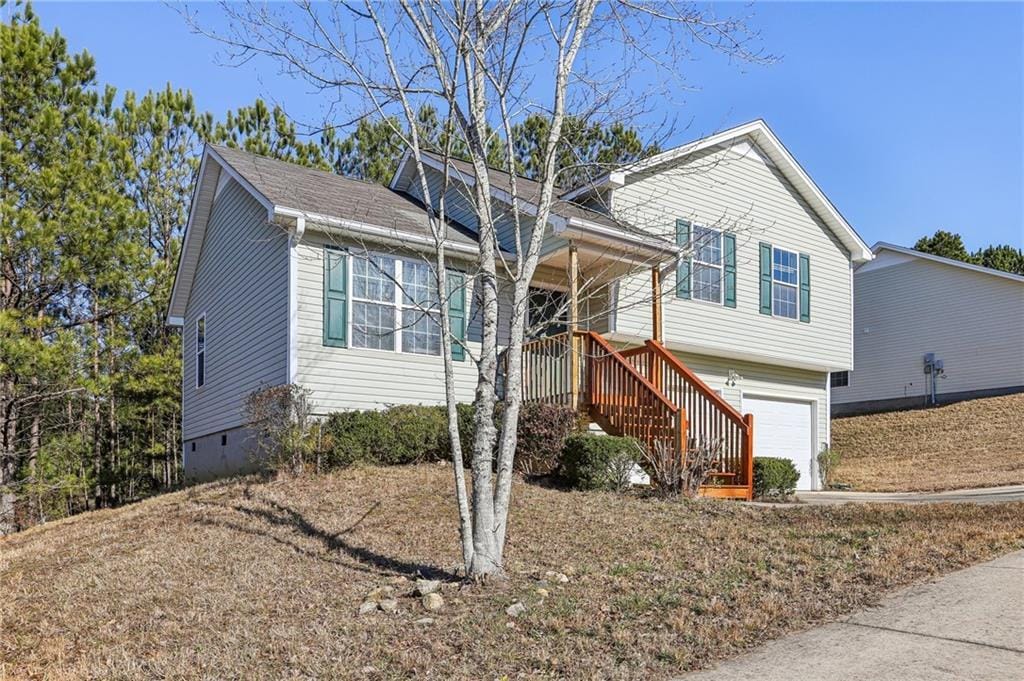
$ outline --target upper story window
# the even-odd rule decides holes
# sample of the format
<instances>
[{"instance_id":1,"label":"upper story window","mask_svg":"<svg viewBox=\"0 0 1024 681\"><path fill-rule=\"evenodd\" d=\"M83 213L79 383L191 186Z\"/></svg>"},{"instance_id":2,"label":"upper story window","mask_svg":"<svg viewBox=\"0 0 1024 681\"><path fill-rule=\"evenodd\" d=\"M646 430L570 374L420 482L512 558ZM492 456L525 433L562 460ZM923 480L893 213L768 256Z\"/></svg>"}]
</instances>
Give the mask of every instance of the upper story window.
<instances>
[{"instance_id":1,"label":"upper story window","mask_svg":"<svg viewBox=\"0 0 1024 681\"><path fill-rule=\"evenodd\" d=\"M772 256L772 314L781 317L797 319L799 314L798 292L799 282L799 257L797 253L773 247Z\"/></svg>"},{"instance_id":2,"label":"upper story window","mask_svg":"<svg viewBox=\"0 0 1024 681\"><path fill-rule=\"evenodd\" d=\"M832 372L830 375L830 385L832 388L847 387L849 384L849 371L842 371L838 372Z\"/></svg>"},{"instance_id":3,"label":"upper story window","mask_svg":"<svg viewBox=\"0 0 1024 681\"><path fill-rule=\"evenodd\" d=\"M696 299L720 304L722 301L723 285L722 231L717 230L694 224L692 238L693 261L692 272L692 296Z\"/></svg>"},{"instance_id":4,"label":"upper story window","mask_svg":"<svg viewBox=\"0 0 1024 681\"><path fill-rule=\"evenodd\" d=\"M196 322L196 388L202 387L205 383L206 372L205 367L206 324L206 319L204 314Z\"/></svg>"}]
</instances>

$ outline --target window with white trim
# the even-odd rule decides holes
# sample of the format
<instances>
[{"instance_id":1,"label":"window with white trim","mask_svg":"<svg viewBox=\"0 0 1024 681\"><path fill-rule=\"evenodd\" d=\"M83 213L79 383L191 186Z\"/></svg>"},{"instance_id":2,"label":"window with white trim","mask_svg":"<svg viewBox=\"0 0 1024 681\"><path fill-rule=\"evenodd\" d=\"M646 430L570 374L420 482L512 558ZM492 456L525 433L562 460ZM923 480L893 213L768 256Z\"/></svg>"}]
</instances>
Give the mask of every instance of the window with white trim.
<instances>
[{"instance_id":1,"label":"window with white trim","mask_svg":"<svg viewBox=\"0 0 1024 681\"><path fill-rule=\"evenodd\" d=\"M772 314L776 316L797 319L799 314L799 257L797 253L773 247L772 252Z\"/></svg>"},{"instance_id":2,"label":"window with white trim","mask_svg":"<svg viewBox=\"0 0 1024 681\"><path fill-rule=\"evenodd\" d=\"M692 295L694 299L722 304L723 289L722 232L717 230L694 224L692 235L692 254L691 283Z\"/></svg>"},{"instance_id":3,"label":"window with white trim","mask_svg":"<svg viewBox=\"0 0 1024 681\"><path fill-rule=\"evenodd\" d=\"M419 354L441 355L440 298L438 294L435 274L427 263L402 260L397 262L401 270L401 278L403 291L401 336L403 352Z\"/></svg>"},{"instance_id":4,"label":"window with white trim","mask_svg":"<svg viewBox=\"0 0 1024 681\"><path fill-rule=\"evenodd\" d=\"M355 256L351 257L351 347L407 352L414 354L441 355L440 305L441 297L438 293L435 273L428 263L379 255Z\"/></svg>"},{"instance_id":5,"label":"window with white trim","mask_svg":"<svg viewBox=\"0 0 1024 681\"><path fill-rule=\"evenodd\" d=\"M206 372L205 359L206 333L206 319L204 314L197 319L196 324L196 388L202 387L205 383Z\"/></svg>"},{"instance_id":6,"label":"window with white trim","mask_svg":"<svg viewBox=\"0 0 1024 681\"><path fill-rule=\"evenodd\" d=\"M395 350L395 333L397 304L396 297L396 259L380 256L361 256L352 258L352 347L391 350Z\"/></svg>"}]
</instances>

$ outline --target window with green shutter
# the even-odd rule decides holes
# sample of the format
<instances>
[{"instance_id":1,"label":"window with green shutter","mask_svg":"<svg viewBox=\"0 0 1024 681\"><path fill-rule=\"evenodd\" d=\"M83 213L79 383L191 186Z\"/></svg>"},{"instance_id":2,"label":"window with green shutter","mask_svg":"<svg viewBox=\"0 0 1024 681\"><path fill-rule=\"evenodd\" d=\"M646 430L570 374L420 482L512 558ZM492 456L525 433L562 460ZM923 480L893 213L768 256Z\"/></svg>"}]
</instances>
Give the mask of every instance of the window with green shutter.
<instances>
[{"instance_id":1,"label":"window with green shutter","mask_svg":"<svg viewBox=\"0 0 1024 681\"><path fill-rule=\"evenodd\" d=\"M772 315L772 248L770 244L762 242L759 245L759 280L760 284L759 295L759 308L761 314Z\"/></svg>"},{"instance_id":2,"label":"window with green shutter","mask_svg":"<svg viewBox=\"0 0 1024 681\"><path fill-rule=\"evenodd\" d=\"M338 249L327 247L324 250L324 288L323 311L323 339L324 345L336 347L347 347L348 307L347 303L348 273L348 256L346 252Z\"/></svg>"},{"instance_id":3,"label":"window with green shutter","mask_svg":"<svg viewBox=\"0 0 1024 681\"><path fill-rule=\"evenodd\" d=\"M810 256L806 254L799 254L799 313L801 322L810 323Z\"/></svg>"},{"instance_id":4,"label":"window with green shutter","mask_svg":"<svg viewBox=\"0 0 1024 681\"><path fill-rule=\"evenodd\" d=\"M448 271L447 276L449 294L448 299L448 306L452 337L452 359L460 361L465 360L465 349L463 343L466 338L467 310L466 282L464 273L453 271Z\"/></svg>"},{"instance_id":5,"label":"window with green shutter","mask_svg":"<svg viewBox=\"0 0 1024 681\"><path fill-rule=\"evenodd\" d=\"M680 258L677 266L676 279L676 297L686 299L691 298L691 288L690 275L692 263L692 259L689 254ZM676 242L678 246L685 247L689 247L691 239L691 224L688 220L677 219L676 224Z\"/></svg>"}]
</instances>

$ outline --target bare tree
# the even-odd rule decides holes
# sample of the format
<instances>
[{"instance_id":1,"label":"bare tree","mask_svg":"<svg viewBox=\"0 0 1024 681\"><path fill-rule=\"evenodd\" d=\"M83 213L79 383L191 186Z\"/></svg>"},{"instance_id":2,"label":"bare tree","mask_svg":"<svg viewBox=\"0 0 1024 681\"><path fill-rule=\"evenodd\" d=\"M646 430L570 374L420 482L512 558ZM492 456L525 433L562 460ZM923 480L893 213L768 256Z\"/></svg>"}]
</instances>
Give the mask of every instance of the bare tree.
<instances>
[{"instance_id":1,"label":"bare tree","mask_svg":"<svg viewBox=\"0 0 1024 681\"><path fill-rule=\"evenodd\" d=\"M388 118L397 111L404 123L393 130L407 146L433 237L432 262L438 294L448 296L447 196L453 186L471 206L479 243L472 283L481 326L480 349L472 356L477 372L474 406L475 437L471 443L461 443L458 433L450 316L445 304L439 309L453 465L465 569L472 578L501 577L521 401L522 346L527 335L529 299L550 217L557 217L560 189L556 162L567 116L626 120L650 106L653 89L639 92L633 74L660 70L665 75L654 79L666 96L680 81L679 69L691 47L700 46L748 61L759 57L746 46L751 36L740 19L718 19L710 10L675 2L638 0L453 0L398 0L394 3L375 3L370 0L317 4L301 0L288 8L257 3L221 5L231 27L223 32L207 31L194 13L184 12L194 28L225 43L235 64L260 56L274 59L286 73L302 78L322 93L329 116ZM542 113L548 122L535 181L526 190L515 176L512 127L526 113ZM442 117L443 144L430 148L420 134L415 112L422 103L431 103ZM499 285L507 286L511 303L500 333L507 341L503 358L506 390L499 397ZM470 449L472 487L467 489L462 462L464 445ZM610 49L620 56L612 65L593 57ZM452 162L453 146L457 145L469 166ZM495 149L503 150L504 168L492 168ZM430 171L443 177L440 189L429 186ZM499 227L511 226L512 239L499 241ZM495 406L503 401L500 426L494 424Z\"/></svg>"}]
</instances>

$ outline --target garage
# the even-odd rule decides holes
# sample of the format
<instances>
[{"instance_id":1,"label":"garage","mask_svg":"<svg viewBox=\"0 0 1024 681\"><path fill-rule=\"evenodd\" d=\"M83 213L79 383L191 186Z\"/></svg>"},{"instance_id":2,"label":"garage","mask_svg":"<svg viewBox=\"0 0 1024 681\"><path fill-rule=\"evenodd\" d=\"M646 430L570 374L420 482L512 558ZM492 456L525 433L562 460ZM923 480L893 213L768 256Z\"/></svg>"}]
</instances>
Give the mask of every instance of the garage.
<instances>
[{"instance_id":1,"label":"garage","mask_svg":"<svg viewBox=\"0 0 1024 681\"><path fill-rule=\"evenodd\" d=\"M742 411L754 415L754 457L766 456L792 459L800 475L797 485L797 490L809 490L817 487L817 481L813 474L812 462L814 457L813 406L811 402L744 395L742 399Z\"/></svg>"}]
</instances>

